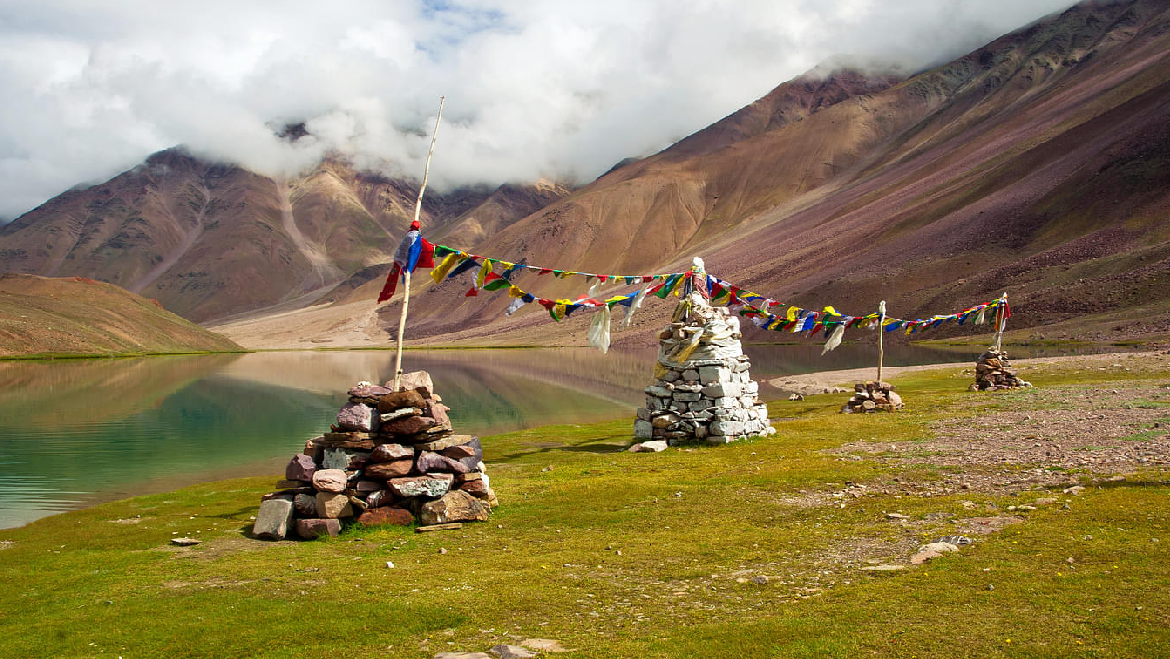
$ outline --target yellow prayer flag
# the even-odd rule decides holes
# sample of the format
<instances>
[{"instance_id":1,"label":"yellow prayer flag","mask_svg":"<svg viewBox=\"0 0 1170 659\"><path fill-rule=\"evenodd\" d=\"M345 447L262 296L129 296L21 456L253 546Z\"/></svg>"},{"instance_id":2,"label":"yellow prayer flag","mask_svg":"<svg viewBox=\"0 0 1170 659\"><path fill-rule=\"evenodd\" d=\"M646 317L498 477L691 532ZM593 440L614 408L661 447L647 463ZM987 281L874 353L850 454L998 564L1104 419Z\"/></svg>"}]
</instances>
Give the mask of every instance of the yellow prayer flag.
<instances>
[{"instance_id":1,"label":"yellow prayer flag","mask_svg":"<svg viewBox=\"0 0 1170 659\"><path fill-rule=\"evenodd\" d=\"M453 252L443 259L440 265L431 271L431 277L437 283L441 283L443 280L459 261L463 258L464 254Z\"/></svg>"},{"instance_id":2,"label":"yellow prayer flag","mask_svg":"<svg viewBox=\"0 0 1170 659\"><path fill-rule=\"evenodd\" d=\"M512 298L520 298L524 297L525 293L522 289L514 285L509 287L509 296Z\"/></svg>"},{"instance_id":3,"label":"yellow prayer flag","mask_svg":"<svg viewBox=\"0 0 1170 659\"><path fill-rule=\"evenodd\" d=\"M794 306L790 306L787 310L786 319L789 323L796 320L796 316L800 309Z\"/></svg>"},{"instance_id":4,"label":"yellow prayer flag","mask_svg":"<svg viewBox=\"0 0 1170 659\"><path fill-rule=\"evenodd\" d=\"M486 276L493 270L491 259L485 259L476 279L476 284L477 288L483 288Z\"/></svg>"}]
</instances>

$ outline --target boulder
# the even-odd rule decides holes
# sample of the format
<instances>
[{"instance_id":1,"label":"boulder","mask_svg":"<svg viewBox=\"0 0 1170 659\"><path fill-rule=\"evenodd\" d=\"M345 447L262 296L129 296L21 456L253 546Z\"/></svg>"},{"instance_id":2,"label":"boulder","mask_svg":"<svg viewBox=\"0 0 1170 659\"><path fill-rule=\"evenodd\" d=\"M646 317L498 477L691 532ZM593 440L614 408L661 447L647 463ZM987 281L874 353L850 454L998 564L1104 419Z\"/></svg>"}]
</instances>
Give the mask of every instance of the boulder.
<instances>
[{"instance_id":1,"label":"boulder","mask_svg":"<svg viewBox=\"0 0 1170 659\"><path fill-rule=\"evenodd\" d=\"M294 456L290 461L286 467L285 474L286 479L298 481L311 481L314 473L316 470L316 465L311 455L300 454Z\"/></svg>"},{"instance_id":2,"label":"boulder","mask_svg":"<svg viewBox=\"0 0 1170 659\"><path fill-rule=\"evenodd\" d=\"M490 648L489 653L498 659L534 659L537 655L521 646L506 644L499 644Z\"/></svg>"},{"instance_id":3,"label":"boulder","mask_svg":"<svg viewBox=\"0 0 1170 659\"><path fill-rule=\"evenodd\" d=\"M359 469L369 460L370 452L366 451L338 448L324 448L320 467L323 469L338 469L342 470Z\"/></svg>"},{"instance_id":4,"label":"boulder","mask_svg":"<svg viewBox=\"0 0 1170 659\"><path fill-rule=\"evenodd\" d=\"M420 524L427 525L455 522L485 521L488 517L488 509L477 499L466 491L456 490L447 493L437 500L428 502L421 506L419 514Z\"/></svg>"},{"instance_id":5,"label":"boulder","mask_svg":"<svg viewBox=\"0 0 1170 659\"><path fill-rule=\"evenodd\" d=\"M437 422L433 418L421 416L408 416L398 418L388 422L381 427L382 433L387 435L402 436L407 436L416 435L425 431L435 426Z\"/></svg>"},{"instance_id":6,"label":"boulder","mask_svg":"<svg viewBox=\"0 0 1170 659\"><path fill-rule=\"evenodd\" d=\"M375 445L372 434L361 432L349 432L337 433L331 432L322 436L317 445L322 448L344 448L349 449L372 450Z\"/></svg>"},{"instance_id":7,"label":"boulder","mask_svg":"<svg viewBox=\"0 0 1170 659\"><path fill-rule=\"evenodd\" d=\"M479 438L472 436L470 441L464 444L445 448L439 451L443 455L459 462L466 466L469 471L475 471L483 456L483 450Z\"/></svg>"},{"instance_id":8,"label":"boulder","mask_svg":"<svg viewBox=\"0 0 1170 659\"><path fill-rule=\"evenodd\" d=\"M349 389L347 393L350 397L362 399L376 399L387 394L394 393L390 388L366 382L362 382Z\"/></svg>"},{"instance_id":9,"label":"boulder","mask_svg":"<svg viewBox=\"0 0 1170 659\"><path fill-rule=\"evenodd\" d=\"M444 437L415 445L415 449L419 451L433 451L438 452L450 447L466 445L475 442L478 446L478 438L470 435L449 435Z\"/></svg>"},{"instance_id":10,"label":"boulder","mask_svg":"<svg viewBox=\"0 0 1170 659\"><path fill-rule=\"evenodd\" d=\"M326 492L320 492L316 495L317 503L317 512L322 518L335 519L353 516L353 512L352 507L349 501L349 497L344 494L338 494Z\"/></svg>"},{"instance_id":11,"label":"boulder","mask_svg":"<svg viewBox=\"0 0 1170 659\"><path fill-rule=\"evenodd\" d=\"M355 491L360 494L368 494L380 490L384 488L384 484L377 481L369 480L359 480L354 486Z\"/></svg>"},{"instance_id":12,"label":"boulder","mask_svg":"<svg viewBox=\"0 0 1170 659\"><path fill-rule=\"evenodd\" d=\"M306 440L303 452L304 455L316 458L324 440L324 435L307 440Z\"/></svg>"},{"instance_id":13,"label":"boulder","mask_svg":"<svg viewBox=\"0 0 1170 659\"><path fill-rule=\"evenodd\" d=\"M261 502L253 528L252 533L254 537L263 539L282 540L286 537L293 518L293 496L282 496Z\"/></svg>"},{"instance_id":14,"label":"boulder","mask_svg":"<svg viewBox=\"0 0 1170 659\"><path fill-rule=\"evenodd\" d=\"M380 398L376 408L379 413L390 413L403 408L415 408L420 410L425 408L425 398L418 392L412 390L388 394Z\"/></svg>"},{"instance_id":15,"label":"boulder","mask_svg":"<svg viewBox=\"0 0 1170 659\"><path fill-rule=\"evenodd\" d=\"M466 492L478 498L486 498L489 492L489 488L487 482L482 480L472 480L463 482L456 484L456 489Z\"/></svg>"},{"instance_id":16,"label":"boulder","mask_svg":"<svg viewBox=\"0 0 1170 659\"><path fill-rule=\"evenodd\" d=\"M648 441L634 444L627 450L631 452L639 453L644 452L660 452L666 450L667 446L667 441L657 440L655 441Z\"/></svg>"},{"instance_id":17,"label":"boulder","mask_svg":"<svg viewBox=\"0 0 1170 659\"><path fill-rule=\"evenodd\" d=\"M294 498L293 502L295 511L297 516L305 518L313 518L317 516L316 496L312 494L297 494Z\"/></svg>"},{"instance_id":18,"label":"boulder","mask_svg":"<svg viewBox=\"0 0 1170 659\"><path fill-rule=\"evenodd\" d=\"M414 459L414 449L408 446L403 446L400 444L380 444L375 447L370 455L370 460L366 462L371 465L371 462L393 462L399 460Z\"/></svg>"},{"instance_id":19,"label":"boulder","mask_svg":"<svg viewBox=\"0 0 1170 659\"><path fill-rule=\"evenodd\" d=\"M463 445L442 449L441 454L454 460L460 460L464 458L471 458L475 456L477 463L479 459L475 447L468 445Z\"/></svg>"},{"instance_id":20,"label":"boulder","mask_svg":"<svg viewBox=\"0 0 1170 659\"><path fill-rule=\"evenodd\" d=\"M340 520L336 519L325 519L316 518L312 519L300 519L296 521L295 529L298 536L305 539L312 539L327 535L333 537L338 536L341 530Z\"/></svg>"},{"instance_id":21,"label":"boulder","mask_svg":"<svg viewBox=\"0 0 1170 659\"><path fill-rule=\"evenodd\" d=\"M409 458L407 459L390 462L367 465L363 471L364 477L370 479L386 480L394 478L398 478L410 474L414 467L414 460Z\"/></svg>"},{"instance_id":22,"label":"boulder","mask_svg":"<svg viewBox=\"0 0 1170 659\"><path fill-rule=\"evenodd\" d=\"M682 420L681 416L676 413L668 412L668 413L657 415L651 421L651 425L655 428L662 429L666 429Z\"/></svg>"},{"instance_id":23,"label":"boulder","mask_svg":"<svg viewBox=\"0 0 1170 659\"><path fill-rule=\"evenodd\" d=\"M436 420L438 425L450 426L450 421L447 413L450 408L429 398L426 402L426 409L425 414L430 417Z\"/></svg>"},{"instance_id":24,"label":"boulder","mask_svg":"<svg viewBox=\"0 0 1170 659\"><path fill-rule=\"evenodd\" d=\"M702 388L702 393L704 397L715 399L723 397L739 397L743 392L742 388L738 383L725 382L721 382L708 385Z\"/></svg>"},{"instance_id":25,"label":"boulder","mask_svg":"<svg viewBox=\"0 0 1170 659\"><path fill-rule=\"evenodd\" d=\"M346 489L347 477L345 471L338 469L322 469L315 472L312 478L313 487L320 492L333 493L341 493Z\"/></svg>"},{"instance_id":26,"label":"boulder","mask_svg":"<svg viewBox=\"0 0 1170 659\"><path fill-rule=\"evenodd\" d=\"M736 436L744 433L744 423L740 421L718 420L712 422L709 427L709 430L712 435L717 435Z\"/></svg>"},{"instance_id":27,"label":"boulder","mask_svg":"<svg viewBox=\"0 0 1170 659\"><path fill-rule=\"evenodd\" d=\"M449 474L434 474L430 475L390 479L387 484L390 490L397 496L405 498L419 497L436 498L441 497L448 492L453 481L453 476Z\"/></svg>"},{"instance_id":28,"label":"boulder","mask_svg":"<svg viewBox=\"0 0 1170 659\"><path fill-rule=\"evenodd\" d=\"M401 374L398 378L398 391L423 390L419 392L425 397L429 397L434 390L434 385L431 377L427 371L416 371L414 372ZM386 383L386 386L391 387L395 386L393 380Z\"/></svg>"},{"instance_id":29,"label":"boulder","mask_svg":"<svg viewBox=\"0 0 1170 659\"><path fill-rule=\"evenodd\" d=\"M371 509L391 505L395 500L393 494L387 489L383 489L369 494L366 498L366 505Z\"/></svg>"},{"instance_id":30,"label":"boulder","mask_svg":"<svg viewBox=\"0 0 1170 659\"><path fill-rule=\"evenodd\" d=\"M338 411L337 420L337 425L346 430L365 432L375 432L378 428L379 420L372 407L361 403L347 403Z\"/></svg>"},{"instance_id":31,"label":"boulder","mask_svg":"<svg viewBox=\"0 0 1170 659\"><path fill-rule=\"evenodd\" d=\"M414 522L414 517L410 511L404 508L393 506L372 508L362 513L355 521L366 526L385 525L407 526Z\"/></svg>"},{"instance_id":32,"label":"boulder","mask_svg":"<svg viewBox=\"0 0 1170 659\"><path fill-rule=\"evenodd\" d=\"M400 444L381 444L375 447L366 464L392 462L407 459L413 459L414 455L414 451L411 447L406 447Z\"/></svg>"},{"instance_id":33,"label":"boulder","mask_svg":"<svg viewBox=\"0 0 1170 659\"><path fill-rule=\"evenodd\" d=\"M447 457L441 454L426 451L422 451L418 456L415 467L419 472L426 473L440 472L451 473L467 473L470 469L466 465L459 461Z\"/></svg>"}]
</instances>

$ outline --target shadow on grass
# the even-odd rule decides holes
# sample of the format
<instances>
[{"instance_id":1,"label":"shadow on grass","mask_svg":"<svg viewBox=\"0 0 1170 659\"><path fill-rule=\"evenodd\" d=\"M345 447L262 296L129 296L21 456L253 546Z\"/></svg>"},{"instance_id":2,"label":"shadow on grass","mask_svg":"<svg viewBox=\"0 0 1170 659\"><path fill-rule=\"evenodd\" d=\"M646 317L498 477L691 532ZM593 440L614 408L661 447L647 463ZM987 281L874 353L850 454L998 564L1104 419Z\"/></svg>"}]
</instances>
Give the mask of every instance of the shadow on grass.
<instances>
[{"instance_id":1,"label":"shadow on grass","mask_svg":"<svg viewBox=\"0 0 1170 659\"><path fill-rule=\"evenodd\" d=\"M592 442L585 444L545 446L520 449L507 453L501 454L492 461L496 462L507 462L528 455L537 455L563 452L601 454L620 453L626 450L631 439L625 436L612 436L598 439Z\"/></svg>"},{"instance_id":2,"label":"shadow on grass","mask_svg":"<svg viewBox=\"0 0 1170 659\"><path fill-rule=\"evenodd\" d=\"M1145 480L1139 481L1133 481L1128 480L1124 481L1108 481L1096 483L1096 487L1103 489L1130 488L1161 488L1170 487L1170 481L1166 480L1160 481Z\"/></svg>"}]
</instances>

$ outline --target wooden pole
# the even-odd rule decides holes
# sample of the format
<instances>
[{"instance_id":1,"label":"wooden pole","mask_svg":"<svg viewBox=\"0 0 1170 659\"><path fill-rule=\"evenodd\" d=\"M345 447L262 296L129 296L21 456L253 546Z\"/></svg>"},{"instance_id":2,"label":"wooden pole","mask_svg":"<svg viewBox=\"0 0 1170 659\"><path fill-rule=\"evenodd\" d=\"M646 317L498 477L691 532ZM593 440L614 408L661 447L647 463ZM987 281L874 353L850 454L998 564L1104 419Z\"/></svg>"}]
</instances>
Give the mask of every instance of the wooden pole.
<instances>
[{"instance_id":1,"label":"wooden pole","mask_svg":"<svg viewBox=\"0 0 1170 659\"><path fill-rule=\"evenodd\" d=\"M998 314L997 332L996 336L995 347L996 352L1001 352L1002 336L1006 323L1006 319L1005 306L1007 302L1007 294L1005 291L1001 299L1001 305L997 308Z\"/></svg>"},{"instance_id":2,"label":"wooden pole","mask_svg":"<svg viewBox=\"0 0 1170 659\"><path fill-rule=\"evenodd\" d=\"M402 369L401 365L405 326L407 317L411 286L411 274L408 269L405 273L405 295L401 312L397 340L397 348L394 383L394 390L398 390ZM445 97L441 95L440 103L432 138L424 169L424 175L416 202L414 217L415 222L419 222L421 211L421 204L426 187L429 173L429 166L433 155Z\"/></svg>"},{"instance_id":3,"label":"wooden pole","mask_svg":"<svg viewBox=\"0 0 1170 659\"><path fill-rule=\"evenodd\" d=\"M880 383L882 379L882 371L884 356L884 350L883 341L884 329L883 325L886 314L886 303L884 300L879 303L879 323L878 327L879 337L879 359L877 373L877 379Z\"/></svg>"}]
</instances>

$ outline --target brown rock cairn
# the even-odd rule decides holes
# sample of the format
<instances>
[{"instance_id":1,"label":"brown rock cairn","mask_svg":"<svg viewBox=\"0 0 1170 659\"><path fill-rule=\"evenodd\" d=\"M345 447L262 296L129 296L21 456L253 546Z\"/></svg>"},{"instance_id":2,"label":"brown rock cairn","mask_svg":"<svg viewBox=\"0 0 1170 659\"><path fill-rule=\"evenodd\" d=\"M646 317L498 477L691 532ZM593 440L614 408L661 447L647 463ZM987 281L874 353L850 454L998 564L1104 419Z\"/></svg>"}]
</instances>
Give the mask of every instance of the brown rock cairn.
<instances>
[{"instance_id":1,"label":"brown rock cairn","mask_svg":"<svg viewBox=\"0 0 1170 659\"><path fill-rule=\"evenodd\" d=\"M402 375L396 392L392 381L383 386L362 382L349 390L349 401L340 411L331 431L306 442L304 452L292 457L277 491L264 496L253 529L254 538L283 539L292 531L306 539L338 534L344 524L355 522L368 525L483 521L498 503L482 462L482 448L477 437L456 434L428 373L421 371Z\"/></svg>"},{"instance_id":2,"label":"brown rock cairn","mask_svg":"<svg viewBox=\"0 0 1170 659\"><path fill-rule=\"evenodd\" d=\"M894 390L894 385L883 381L868 381L855 384L853 396L842 406L841 413L860 413L893 412L903 408L902 398Z\"/></svg>"},{"instance_id":3,"label":"brown rock cairn","mask_svg":"<svg viewBox=\"0 0 1170 659\"><path fill-rule=\"evenodd\" d=\"M1033 386L1028 382L1020 379L1010 365L1006 351L990 348L977 359L976 366L976 381L968 387L970 391L991 391Z\"/></svg>"}]
</instances>

